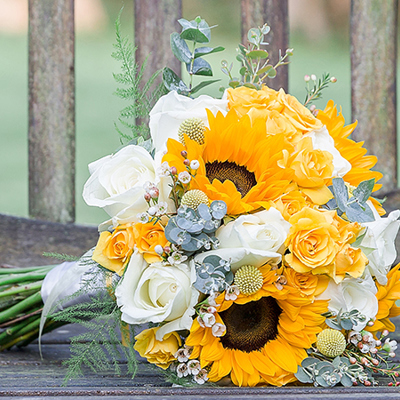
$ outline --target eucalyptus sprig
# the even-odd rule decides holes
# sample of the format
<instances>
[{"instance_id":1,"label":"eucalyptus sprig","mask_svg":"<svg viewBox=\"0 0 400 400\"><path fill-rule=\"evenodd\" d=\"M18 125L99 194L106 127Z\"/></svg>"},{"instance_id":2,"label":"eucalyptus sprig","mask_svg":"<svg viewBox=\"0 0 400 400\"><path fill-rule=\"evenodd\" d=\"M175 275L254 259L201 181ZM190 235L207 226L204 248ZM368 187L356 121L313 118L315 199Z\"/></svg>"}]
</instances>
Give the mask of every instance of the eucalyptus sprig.
<instances>
[{"instance_id":1,"label":"eucalyptus sprig","mask_svg":"<svg viewBox=\"0 0 400 400\"><path fill-rule=\"evenodd\" d=\"M375 218L371 209L367 203L367 201L371 196L375 183L374 178L360 183L357 188L347 187L343 179L341 178L332 178L332 184L329 188L334 196L324 207L331 210L336 210L339 216L345 214L347 219L352 222L357 222L361 223L374 221Z\"/></svg>"},{"instance_id":2,"label":"eucalyptus sprig","mask_svg":"<svg viewBox=\"0 0 400 400\"><path fill-rule=\"evenodd\" d=\"M304 79L306 83L306 96L304 104L305 106L310 105L316 100L322 98L322 91L328 87L330 83L334 83L338 80L334 77L330 77L330 73L324 73L321 78L317 81L317 77L313 74L310 78L309 74L305 76Z\"/></svg>"},{"instance_id":3,"label":"eucalyptus sprig","mask_svg":"<svg viewBox=\"0 0 400 400\"><path fill-rule=\"evenodd\" d=\"M241 86L244 86L256 89L260 89L265 82L266 78L275 78L277 68L290 62L287 61L288 57L293 55L293 49L287 49L283 55L279 49L279 61L274 65L270 63L269 54L266 50L261 48L262 45L268 45L264 40L264 36L270 32L270 28L266 23L262 27L252 28L249 31L247 36L249 44L247 48L241 43L237 49L238 53L236 58L242 65L239 71L241 79L233 77L231 73L233 67L233 63L229 66L227 61L222 60L222 71L230 77L229 86L233 88Z\"/></svg>"},{"instance_id":4,"label":"eucalyptus sprig","mask_svg":"<svg viewBox=\"0 0 400 400\"><path fill-rule=\"evenodd\" d=\"M213 76L211 65L201 57L206 55L218 52L223 51L225 47L219 46L214 48L206 46L197 47L198 44L206 44L210 42L211 36L211 29L205 20L199 16L191 21L182 18L177 21L182 27L182 33L175 32L171 34L170 39L171 48L173 53L178 60L186 65L186 69L190 77L188 85L173 71L167 67L163 69L163 82L166 88L170 91L174 90L183 95L190 96L205 87L220 80L214 80L204 81L193 87L193 76ZM191 41L191 50L187 43Z\"/></svg>"}]
</instances>

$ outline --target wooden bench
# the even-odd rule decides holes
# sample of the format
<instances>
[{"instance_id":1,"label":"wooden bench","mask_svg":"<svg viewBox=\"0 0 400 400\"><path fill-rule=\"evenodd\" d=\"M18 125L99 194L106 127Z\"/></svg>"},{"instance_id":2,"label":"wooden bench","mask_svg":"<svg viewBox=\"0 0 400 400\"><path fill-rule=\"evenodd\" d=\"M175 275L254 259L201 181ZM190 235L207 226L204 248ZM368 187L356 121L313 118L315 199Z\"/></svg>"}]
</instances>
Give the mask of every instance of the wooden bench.
<instances>
[{"instance_id":1,"label":"wooden bench","mask_svg":"<svg viewBox=\"0 0 400 400\"><path fill-rule=\"evenodd\" d=\"M74 0L29 0L30 29L29 34L29 130L30 174L29 211L32 219L19 218L0 214L0 263L21 266L51 264L54 260L42 257L42 252L59 252L79 256L97 242L97 228L75 225L74 151L75 147L74 66ZM88 370L83 378L69 382L66 387L61 386L66 371L61 362L69 357L69 339L80 331L79 327L67 325L43 337L43 361L40 357L37 342L22 349L13 349L0 354L0 396L21 397L25 398L62 396L69 399L84 396L99 397L138 398L179 396L183 399L200 399L222 397L232 399L254 398L285 399L355 398L376 399L389 399L400 398L400 388L384 386L378 388L357 386L349 389L339 387L327 390L308 386L292 386L284 388L264 387L260 388L208 387L183 388L167 386L159 372L146 363L140 362L138 375L133 382L128 376L116 376L111 373L94 374ZM380 160L378 167L384 174L383 182L388 200L386 207L389 211L400 206L400 194L397 188L396 121L396 90L397 0L351 0L352 120L359 119L359 129L353 136L358 140L366 140L366 145ZM151 62L155 71L167 64L178 72L180 67L170 53L163 50L169 47L169 33L179 29L175 24L182 12L182 0L135 0L135 36L138 47L137 60L141 63L150 51L157 56ZM288 0L241 0L243 41L250 26L261 25L266 21L273 27L274 36L270 38L272 53L288 48ZM287 69L270 86L287 88ZM148 19L154 21L152 31L148 30ZM396 246L400 250L400 238Z\"/></svg>"}]
</instances>

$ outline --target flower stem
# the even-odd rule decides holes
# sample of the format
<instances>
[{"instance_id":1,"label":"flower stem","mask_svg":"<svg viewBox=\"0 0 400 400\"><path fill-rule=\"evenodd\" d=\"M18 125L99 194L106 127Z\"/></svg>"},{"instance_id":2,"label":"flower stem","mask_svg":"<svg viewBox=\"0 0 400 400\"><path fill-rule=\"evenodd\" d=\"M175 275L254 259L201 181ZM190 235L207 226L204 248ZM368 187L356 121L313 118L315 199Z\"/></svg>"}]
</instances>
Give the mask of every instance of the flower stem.
<instances>
[{"instance_id":1,"label":"flower stem","mask_svg":"<svg viewBox=\"0 0 400 400\"><path fill-rule=\"evenodd\" d=\"M37 292L23 300L11 307L1 312L0 313L0 323L5 322L15 317L20 313L28 309L37 304L42 303L41 292Z\"/></svg>"}]
</instances>

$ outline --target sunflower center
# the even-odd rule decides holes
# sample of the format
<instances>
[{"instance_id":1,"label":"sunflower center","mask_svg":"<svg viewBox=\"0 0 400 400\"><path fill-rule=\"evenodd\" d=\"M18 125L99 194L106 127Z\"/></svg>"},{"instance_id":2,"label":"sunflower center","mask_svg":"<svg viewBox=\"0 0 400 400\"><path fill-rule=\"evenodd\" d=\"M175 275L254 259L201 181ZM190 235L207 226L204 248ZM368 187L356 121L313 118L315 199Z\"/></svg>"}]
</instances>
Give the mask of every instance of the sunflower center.
<instances>
[{"instance_id":1,"label":"sunflower center","mask_svg":"<svg viewBox=\"0 0 400 400\"><path fill-rule=\"evenodd\" d=\"M274 340L277 336L278 332L278 323L279 317L282 311L274 298L270 297L264 297L257 301L253 301L243 305L233 303L230 308L220 313L220 315L226 327L226 334L220 340L224 348L239 350L246 352L250 352L262 349L270 340Z\"/></svg>"},{"instance_id":2,"label":"sunflower center","mask_svg":"<svg viewBox=\"0 0 400 400\"><path fill-rule=\"evenodd\" d=\"M215 161L211 163L206 163L206 176L212 184L213 179L217 179L223 183L225 180L229 180L233 182L236 188L243 198L257 183L254 173L247 170L246 166L240 166L233 162L226 161L224 162Z\"/></svg>"}]
</instances>

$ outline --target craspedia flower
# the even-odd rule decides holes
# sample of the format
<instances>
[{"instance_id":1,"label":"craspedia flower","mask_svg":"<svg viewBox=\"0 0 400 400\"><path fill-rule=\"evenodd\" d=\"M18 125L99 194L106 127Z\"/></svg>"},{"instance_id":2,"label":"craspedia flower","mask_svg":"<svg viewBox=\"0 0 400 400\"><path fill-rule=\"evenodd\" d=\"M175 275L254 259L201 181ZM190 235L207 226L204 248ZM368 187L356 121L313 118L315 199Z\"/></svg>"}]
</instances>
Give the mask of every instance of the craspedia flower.
<instances>
[{"instance_id":1,"label":"craspedia flower","mask_svg":"<svg viewBox=\"0 0 400 400\"><path fill-rule=\"evenodd\" d=\"M247 295L253 294L259 291L263 284L263 278L262 274L258 268L254 266L250 265L245 265L241 267L236 272L234 280L234 284L238 286L241 293Z\"/></svg>"},{"instance_id":2,"label":"craspedia flower","mask_svg":"<svg viewBox=\"0 0 400 400\"><path fill-rule=\"evenodd\" d=\"M209 200L206 194L202 191L197 189L192 189L194 190L190 190L184 194L181 201L181 205L185 205L192 209L196 210L200 204L204 204L208 205L209 204Z\"/></svg>"},{"instance_id":3,"label":"craspedia flower","mask_svg":"<svg viewBox=\"0 0 400 400\"><path fill-rule=\"evenodd\" d=\"M182 122L179 128L178 135L180 142L185 145L185 141L184 136L185 134L192 140L196 142L201 145L204 144L204 139L205 125L203 121L199 118L188 118Z\"/></svg>"},{"instance_id":4,"label":"craspedia flower","mask_svg":"<svg viewBox=\"0 0 400 400\"><path fill-rule=\"evenodd\" d=\"M339 356L343 353L346 347L346 340L344 336L340 331L332 329L325 329L318 335L316 345L318 350L324 355L328 357L335 358L333 357Z\"/></svg>"}]
</instances>

